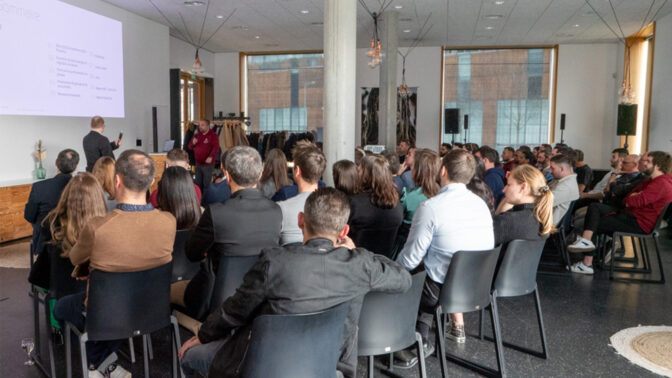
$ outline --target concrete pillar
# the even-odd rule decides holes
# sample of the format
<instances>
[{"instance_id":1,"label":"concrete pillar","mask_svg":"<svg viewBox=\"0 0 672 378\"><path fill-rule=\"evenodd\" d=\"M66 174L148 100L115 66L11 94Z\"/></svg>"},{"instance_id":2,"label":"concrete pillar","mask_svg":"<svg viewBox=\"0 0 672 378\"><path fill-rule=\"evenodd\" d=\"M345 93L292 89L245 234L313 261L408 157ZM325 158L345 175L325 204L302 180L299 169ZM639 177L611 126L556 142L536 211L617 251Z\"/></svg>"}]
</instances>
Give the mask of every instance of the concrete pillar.
<instances>
[{"instance_id":1,"label":"concrete pillar","mask_svg":"<svg viewBox=\"0 0 672 378\"><path fill-rule=\"evenodd\" d=\"M381 45L381 52L383 56L380 66L379 87L379 144L385 145L388 150L394 151L396 147L397 93L397 77L398 41L397 32L399 20L399 13L396 11L388 11L383 13L380 33Z\"/></svg>"},{"instance_id":2,"label":"concrete pillar","mask_svg":"<svg viewBox=\"0 0 672 378\"><path fill-rule=\"evenodd\" d=\"M324 110L323 114L324 124L324 150L327 161L327 167L323 177L324 181L329 185L333 185L332 171L331 166L337 161L343 159L354 160L355 137L356 81L356 19L357 0L325 0L324 13L324 91L323 100Z\"/></svg>"}]
</instances>

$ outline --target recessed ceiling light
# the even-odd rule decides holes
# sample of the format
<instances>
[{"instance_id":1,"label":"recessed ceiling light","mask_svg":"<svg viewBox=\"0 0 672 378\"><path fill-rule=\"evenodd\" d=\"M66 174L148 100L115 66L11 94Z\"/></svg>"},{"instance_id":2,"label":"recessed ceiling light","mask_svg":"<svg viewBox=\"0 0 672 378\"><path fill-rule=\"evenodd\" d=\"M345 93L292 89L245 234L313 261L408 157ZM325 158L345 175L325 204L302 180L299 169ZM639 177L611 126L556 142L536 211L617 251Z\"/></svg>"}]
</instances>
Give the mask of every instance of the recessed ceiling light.
<instances>
[{"instance_id":1,"label":"recessed ceiling light","mask_svg":"<svg viewBox=\"0 0 672 378\"><path fill-rule=\"evenodd\" d=\"M260 39L260 36L259 35L255 35L254 39L255 38L256 39Z\"/></svg>"},{"instance_id":2,"label":"recessed ceiling light","mask_svg":"<svg viewBox=\"0 0 672 378\"><path fill-rule=\"evenodd\" d=\"M397 9L401 9L404 7L401 5L395 5L394 8Z\"/></svg>"},{"instance_id":3,"label":"recessed ceiling light","mask_svg":"<svg viewBox=\"0 0 672 378\"><path fill-rule=\"evenodd\" d=\"M406 33L410 33L411 31L411 29L404 29L403 32Z\"/></svg>"},{"instance_id":4,"label":"recessed ceiling light","mask_svg":"<svg viewBox=\"0 0 672 378\"><path fill-rule=\"evenodd\" d=\"M577 28L581 26L579 24L575 24L574 23L573 27Z\"/></svg>"},{"instance_id":5,"label":"recessed ceiling light","mask_svg":"<svg viewBox=\"0 0 672 378\"><path fill-rule=\"evenodd\" d=\"M309 10L301 10L300 13L305 14L309 14Z\"/></svg>"},{"instance_id":6,"label":"recessed ceiling light","mask_svg":"<svg viewBox=\"0 0 672 378\"><path fill-rule=\"evenodd\" d=\"M503 18L503 15L495 14L491 14L493 15L486 15L485 18L488 19L499 19Z\"/></svg>"},{"instance_id":7,"label":"recessed ceiling light","mask_svg":"<svg viewBox=\"0 0 672 378\"><path fill-rule=\"evenodd\" d=\"M184 1L184 5L187 6L201 6L205 4L203 1L194 0L192 1Z\"/></svg>"},{"instance_id":8,"label":"recessed ceiling light","mask_svg":"<svg viewBox=\"0 0 672 378\"><path fill-rule=\"evenodd\" d=\"M492 26L488 26L487 25L486 30L491 30L494 28Z\"/></svg>"},{"instance_id":9,"label":"recessed ceiling light","mask_svg":"<svg viewBox=\"0 0 672 378\"><path fill-rule=\"evenodd\" d=\"M504 4L504 1L495 1L496 6L497 5L501 5Z\"/></svg>"},{"instance_id":10,"label":"recessed ceiling light","mask_svg":"<svg viewBox=\"0 0 672 378\"><path fill-rule=\"evenodd\" d=\"M216 18L221 19L225 18L224 17L223 15L217 15Z\"/></svg>"}]
</instances>

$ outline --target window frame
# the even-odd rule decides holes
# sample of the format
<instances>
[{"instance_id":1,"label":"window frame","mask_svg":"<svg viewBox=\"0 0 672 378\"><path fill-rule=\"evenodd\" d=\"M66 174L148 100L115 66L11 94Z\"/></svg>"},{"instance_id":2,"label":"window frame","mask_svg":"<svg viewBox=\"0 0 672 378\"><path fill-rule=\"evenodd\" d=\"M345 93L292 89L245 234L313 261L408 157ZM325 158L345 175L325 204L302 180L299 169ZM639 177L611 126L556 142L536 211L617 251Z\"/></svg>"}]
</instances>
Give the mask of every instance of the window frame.
<instances>
[{"instance_id":1,"label":"window frame","mask_svg":"<svg viewBox=\"0 0 672 378\"><path fill-rule=\"evenodd\" d=\"M438 146L439 151L443 142L444 116L444 94L445 54L446 50L515 50L522 49L526 50L535 49L552 49L550 65L549 92L549 122L548 139L547 143L552 143L555 139L556 108L557 94L557 76L559 55L558 57L559 47L558 43L553 45L520 45L498 46L441 46L440 78L439 105Z\"/></svg>"}]
</instances>

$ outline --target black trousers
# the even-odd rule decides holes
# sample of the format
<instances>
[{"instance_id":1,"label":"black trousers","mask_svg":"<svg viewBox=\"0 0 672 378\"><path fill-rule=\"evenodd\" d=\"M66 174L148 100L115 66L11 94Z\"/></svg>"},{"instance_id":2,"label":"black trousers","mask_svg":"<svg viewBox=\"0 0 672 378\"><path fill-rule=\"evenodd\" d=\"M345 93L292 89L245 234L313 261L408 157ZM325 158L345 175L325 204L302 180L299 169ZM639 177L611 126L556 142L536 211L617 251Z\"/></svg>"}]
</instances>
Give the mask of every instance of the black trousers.
<instances>
[{"instance_id":1,"label":"black trousers","mask_svg":"<svg viewBox=\"0 0 672 378\"><path fill-rule=\"evenodd\" d=\"M427 276L424 283L421 297L418 320L416 325L416 329L421 335L423 339L423 342L427 342L433 319L434 314L434 310L439 301L440 292L443 285L434 281Z\"/></svg>"},{"instance_id":2,"label":"black trousers","mask_svg":"<svg viewBox=\"0 0 672 378\"><path fill-rule=\"evenodd\" d=\"M212 180L212 175L214 170L214 166L210 165L204 165L202 166L196 166L196 177L195 181L196 185L200 188L202 193L205 193L206 188L208 187Z\"/></svg>"},{"instance_id":3,"label":"black trousers","mask_svg":"<svg viewBox=\"0 0 672 378\"><path fill-rule=\"evenodd\" d=\"M645 233L639 225L635 216L622 209L609 205L598 203L592 203L588 208L585 219L584 230L588 230L594 232L594 234L605 234L609 235L615 232ZM596 251L592 251L585 254L592 257Z\"/></svg>"}]
</instances>

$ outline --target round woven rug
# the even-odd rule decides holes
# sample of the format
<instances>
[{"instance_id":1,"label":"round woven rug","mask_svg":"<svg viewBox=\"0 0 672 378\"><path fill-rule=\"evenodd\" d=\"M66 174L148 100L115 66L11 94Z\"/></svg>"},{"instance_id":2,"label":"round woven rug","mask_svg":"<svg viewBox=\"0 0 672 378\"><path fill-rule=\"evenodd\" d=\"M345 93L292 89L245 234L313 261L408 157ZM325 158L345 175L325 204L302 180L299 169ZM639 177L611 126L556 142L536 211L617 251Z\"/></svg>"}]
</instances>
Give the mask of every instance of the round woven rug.
<instances>
[{"instance_id":1,"label":"round woven rug","mask_svg":"<svg viewBox=\"0 0 672 378\"><path fill-rule=\"evenodd\" d=\"M672 377L672 327L666 326L640 326L622 330L611 336L610 340L612 345L618 353L633 363L650 371L663 376Z\"/></svg>"}]
</instances>

